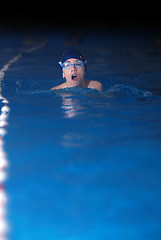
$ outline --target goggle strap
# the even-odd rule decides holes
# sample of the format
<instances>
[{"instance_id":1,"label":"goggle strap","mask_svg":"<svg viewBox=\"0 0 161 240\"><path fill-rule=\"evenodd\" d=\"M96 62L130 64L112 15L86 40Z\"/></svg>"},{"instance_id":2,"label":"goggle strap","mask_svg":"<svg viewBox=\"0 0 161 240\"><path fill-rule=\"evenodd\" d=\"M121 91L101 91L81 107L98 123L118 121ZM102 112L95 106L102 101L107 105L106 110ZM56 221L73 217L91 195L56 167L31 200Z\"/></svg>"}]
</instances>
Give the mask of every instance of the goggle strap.
<instances>
[{"instance_id":1,"label":"goggle strap","mask_svg":"<svg viewBox=\"0 0 161 240\"><path fill-rule=\"evenodd\" d=\"M59 62L59 65L63 68L64 65L63 64L60 60Z\"/></svg>"}]
</instances>

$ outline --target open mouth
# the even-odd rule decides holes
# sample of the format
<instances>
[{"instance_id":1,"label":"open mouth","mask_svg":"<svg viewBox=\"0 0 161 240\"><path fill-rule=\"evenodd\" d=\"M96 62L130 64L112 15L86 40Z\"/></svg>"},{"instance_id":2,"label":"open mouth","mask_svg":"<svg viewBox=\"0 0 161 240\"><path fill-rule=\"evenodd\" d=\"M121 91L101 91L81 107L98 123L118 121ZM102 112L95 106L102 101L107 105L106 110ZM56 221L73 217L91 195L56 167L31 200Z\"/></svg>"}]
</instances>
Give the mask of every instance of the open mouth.
<instances>
[{"instance_id":1,"label":"open mouth","mask_svg":"<svg viewBox=\"0 0 161 240\"><path fill-rule=\"evenodd\" d=\"M78 76L74 74L71 76L71 77L73 81L77 81L78 80Z\"/></svg>"}]
</instances>

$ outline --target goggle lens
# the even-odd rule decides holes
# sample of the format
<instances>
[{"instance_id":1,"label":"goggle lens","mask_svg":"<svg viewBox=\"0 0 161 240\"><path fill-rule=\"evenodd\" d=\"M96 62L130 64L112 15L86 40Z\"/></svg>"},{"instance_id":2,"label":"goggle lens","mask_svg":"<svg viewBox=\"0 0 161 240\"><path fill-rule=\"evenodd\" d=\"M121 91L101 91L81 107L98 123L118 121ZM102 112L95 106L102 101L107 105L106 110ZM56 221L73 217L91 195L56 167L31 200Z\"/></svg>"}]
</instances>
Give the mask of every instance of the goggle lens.
<instances>
[{"instance_id":1,"label":"goggle lens","mask_svg":"<svg viewBox=\"0 0 161 240\"><path fill-rule=\"evenodd\" d=\"M63 66L66 70L67 69L71 68L71 66L76 66L74 67L79 68L83 66L84 65L86 64L82 61L79 60L77 61L73 64L72 64L69 62L65 62L62 64L62 68Z\"/></svg>"}]
</instances>

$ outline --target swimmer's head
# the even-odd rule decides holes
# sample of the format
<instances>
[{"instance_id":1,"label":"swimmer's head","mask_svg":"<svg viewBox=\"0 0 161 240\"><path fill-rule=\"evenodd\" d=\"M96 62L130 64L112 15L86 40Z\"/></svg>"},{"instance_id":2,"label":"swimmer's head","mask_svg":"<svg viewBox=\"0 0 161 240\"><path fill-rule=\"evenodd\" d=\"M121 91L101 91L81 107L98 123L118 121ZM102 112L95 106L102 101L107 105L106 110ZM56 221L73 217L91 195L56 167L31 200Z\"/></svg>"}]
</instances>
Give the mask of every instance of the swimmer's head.
<instances>
[{"instance_id":1,"label":"swimmer's head","mask_svg":"<svg viewBox=\"0 0 161 240\"><path fill-rule=\"evenodd\" d=\"M72 58L77 59L83 62L84 64L85 70L86 72L87 65L87 61L84 54L79 50L77 49L71 48L69 48L65 50L63 54L60 62L59 63L62 68L64 61L65 63L68 59Z\"/></svg>"}]
</instances>

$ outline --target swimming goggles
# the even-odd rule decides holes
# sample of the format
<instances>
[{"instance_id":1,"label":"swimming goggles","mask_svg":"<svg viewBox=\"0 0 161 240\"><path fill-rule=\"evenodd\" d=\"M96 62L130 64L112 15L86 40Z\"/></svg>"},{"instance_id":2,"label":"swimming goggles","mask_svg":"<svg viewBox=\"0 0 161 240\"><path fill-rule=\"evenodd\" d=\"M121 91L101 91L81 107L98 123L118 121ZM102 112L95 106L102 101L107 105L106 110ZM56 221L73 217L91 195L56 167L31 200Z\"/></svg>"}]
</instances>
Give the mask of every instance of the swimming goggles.
<instances>
[{"instance_id":1,"label":"swimming goggles","mask_svg":"<svg viewBox=\"0 0 161 240\"><path fill-rule=\"evenodd\" d=\"M84 62L80 60L77 61L73 64L72 64L69 62L68 61L63 63L60 61L59 63L62 68L69 69L73 66L76 66L74 67L79 68L83 66L88 62L86 61Z\"/></svg>"}]
</instances>

